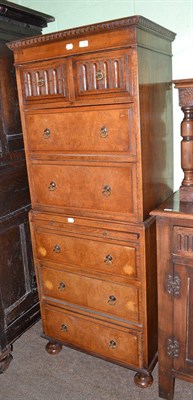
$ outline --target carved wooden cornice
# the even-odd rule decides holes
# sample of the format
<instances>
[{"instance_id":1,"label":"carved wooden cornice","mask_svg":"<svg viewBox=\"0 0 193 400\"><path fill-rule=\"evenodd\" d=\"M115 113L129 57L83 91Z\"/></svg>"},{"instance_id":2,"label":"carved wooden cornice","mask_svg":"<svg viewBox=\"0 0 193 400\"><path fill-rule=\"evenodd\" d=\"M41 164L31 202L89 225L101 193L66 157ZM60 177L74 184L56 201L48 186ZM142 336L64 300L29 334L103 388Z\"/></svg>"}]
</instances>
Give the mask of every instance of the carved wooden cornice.
<instances>
[{"instance_id":1,"label":"carved wooden cornice","mask_svg":"<svg viewBox=\"0 0 193 400\"><path fill-rule=\"evenodd\" d=\"M156 33L158 36L165 37L167 40L172 41L174 40L176 34L169 30L141 16L131 16L131 17L98 23L86 26L79 27L68 30L61 31L34 37L25 39L18 40L10 43L8 43L8 47L13 50L13 49L21 47L27 47L33 44L40 44L43 42L48 42L61 40L65 38L71 38L75 37L84 36L91 33L95 34L100 33L104 31L110 31L127 27L133 25L140 27L144 30Z\"/></svg>"}]
</instances>

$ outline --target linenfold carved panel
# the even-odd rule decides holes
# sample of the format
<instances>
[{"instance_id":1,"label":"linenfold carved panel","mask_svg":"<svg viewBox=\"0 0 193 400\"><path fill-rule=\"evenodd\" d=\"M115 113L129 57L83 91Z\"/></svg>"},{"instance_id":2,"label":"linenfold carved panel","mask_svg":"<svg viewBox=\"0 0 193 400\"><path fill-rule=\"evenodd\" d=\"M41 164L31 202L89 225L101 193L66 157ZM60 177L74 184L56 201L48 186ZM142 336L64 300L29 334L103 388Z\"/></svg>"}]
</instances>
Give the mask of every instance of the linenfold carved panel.
<instances>
[{"instance_id":1,"label":"linenfold carved panel","mask_svg":"<svg viewBox=\"0 0 193 400\"><path fill-rule=\"evenodd\" d=\"M92 60L87 57L81 58L74 62L74 67L76 75L77 87L76 89L77 95L91 94L92 90L95 94L108 93L125 92L129 95L133 95L133 83L132 70L128 67L133 64L131 63L132 51L130 50L125 53L119 52L119 54L114 54L114 58L112 55L105 54L103 58L92 57Z\"/></svg>"},{"instance_id":2,"label":"linenfold carved panel","mask_svg":"<svg viewBox=\"0 0 193 400\"><path fill-rule=\"evenodd\" d=\"M23 68L24 97L26 100L30 100L49 96L54 97L66 97L65 67L64 62L58 62L50 64L44 63L40 66L39 64L33 64L27 68Z\"/></svg>"}]
</instances>

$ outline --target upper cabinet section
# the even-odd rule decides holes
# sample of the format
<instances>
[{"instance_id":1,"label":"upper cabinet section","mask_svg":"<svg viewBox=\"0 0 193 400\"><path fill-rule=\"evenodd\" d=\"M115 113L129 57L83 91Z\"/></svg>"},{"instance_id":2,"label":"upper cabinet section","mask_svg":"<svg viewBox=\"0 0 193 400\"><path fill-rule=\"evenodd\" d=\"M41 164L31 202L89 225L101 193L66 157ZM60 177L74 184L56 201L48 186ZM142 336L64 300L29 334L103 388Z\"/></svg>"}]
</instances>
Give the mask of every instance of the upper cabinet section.
<instances>
[{"instance_id":1,"label":"upper cabinet section","mask_svg":"<svg viewBox=\"0 0 193 400\"><path fill-rule=\"evenodd\" d=\"M95 104L110 104L134 102L134 97L138 95L139 86L138 71L140 67L139 53L143 48L171 57L171 43L175 37L174 33L140 16L134 16L118 20L110 21L53 33L17 41L8 44L9 48L13 50L18 79L18 84L23 95L23 105L39 108L43 105L48 108L57 101L58 106L62 107ZM149 69L149 65L145 65L143 69Z\"/></svg>"},{"instance_id":2,"label":"upper cabinet section","mask_svg":"<svg viewBox=\"0 0 193 400\"><path fill-rule=\"evenodd\" d=\"M132 97L134 92L133 71L133 50L129 49L122 51L104 52L102 56L97 53L86 56L68 57L64 59L55 60L38 63L31 63L20 68L20 77L24 104L33 102L58 101L69 102L71 106L76 101L86 103L93 100L94 103L101 102L101 100L109 102L110 97L114 103L118 97L120 101L133 101ZM68 82L66 78L68 75Z\"/></svg>"}]
</instances>

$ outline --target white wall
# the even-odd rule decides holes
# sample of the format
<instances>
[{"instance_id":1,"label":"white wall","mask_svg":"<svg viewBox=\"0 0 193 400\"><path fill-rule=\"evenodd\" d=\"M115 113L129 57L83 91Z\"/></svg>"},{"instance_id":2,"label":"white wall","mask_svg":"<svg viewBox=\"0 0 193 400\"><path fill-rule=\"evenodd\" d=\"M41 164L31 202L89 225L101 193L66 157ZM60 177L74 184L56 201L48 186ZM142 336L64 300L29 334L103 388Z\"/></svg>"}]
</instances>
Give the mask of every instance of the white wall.
<instances>
[{"instance_id":1,"label":"white wall","mask_svg":"<svg viewBox=\"0 0 193 400\"><path fill-rule=\"evenodd\" d=\"M193 0L54 0L12 0L12 2L46 13L55 17L55 22L50 24L44 31L44 33L61 30L102 21L138 14L150 19L178 34L173 44L173 79L193 78ZM177 190L183 178L183 174L180 165L180 124L183 117L183 114L178 105L178 91L174 88L173 95L174 123L174 190Z\"/></svg>"}]
</instances>

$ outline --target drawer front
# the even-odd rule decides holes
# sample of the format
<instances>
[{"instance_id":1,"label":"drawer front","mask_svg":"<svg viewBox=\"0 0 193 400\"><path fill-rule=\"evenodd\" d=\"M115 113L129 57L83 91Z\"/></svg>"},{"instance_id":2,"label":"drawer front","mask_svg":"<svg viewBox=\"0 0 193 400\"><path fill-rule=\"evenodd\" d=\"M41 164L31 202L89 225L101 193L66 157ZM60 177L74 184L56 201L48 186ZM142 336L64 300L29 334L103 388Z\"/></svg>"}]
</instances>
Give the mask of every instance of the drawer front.
<instances>
[{"instance_id":1,"label":"drawer front","mask_svg":"<svg viewBox=\"0 0 193 400\"><path fill-rule=\"evenodd\" d=\"M96 98L99 94L101 99L104 97L114 97L133 96L133 62L133 49L127 49L127 51L123 51L107 52L103 53L103 56L95 54L91 57L90 55L77 57L73 60L73 64L75 88L75 95L77 99L82 99L86 96Z\"/></svg>"},{"instance_id":2,"label":"drawer front","mask_svg":"<svg viewBox=\"0 0 193 400\"><path fill-rule=\"evenodd\" d=\"M109 282L63 271L56 270L42 266L39 271L40 275L40 279L43 297L50 297L92 309L93 310L104 312L114 316L128 320L135 323L140 323L140 314L139 310L140 296L139 289L134 286L127 286Z\"/></svg>"},{"instance_id":3,"label":"drawer front","mask_svg":"<svg viewBox=\"0 0 193 400\"><path fill-rule=\"evenodd\" d=\"M26 123L28 131L28 136L29 146L31 151L48 151L71 152L78 153L83 151L88 152L101 152L114 153L123 152L131 154L135 154L135 136L133 118L133 108L111 109L91 111L59 112L55 112L34 114L26 114Z\"/></svg>"},{"instance_id":4,"label":"drawer front","mask_svg":"<svg viewBox=\"0 0 193 400\"><path fill-rule=\"evenodd\" d=\"M20 69L21 79L23 90L23 94L24 102L26 101L41 100L45 99L47 100L60 97L64 100L67 95L66 72L66 65L65 61L58 61L56 62L49 62L35 63L27 66Z\"/></svg>"},{"instance_id":5,"label":"drawer front","mask_svg":"<svg viewBox=\"0 0 193 400\"><path fill-rule=\"evenodd\" d=\"M62 264L77 270L86 271L93 273L98 272L107 274L132 278L136 278L138 274L138 267L137 263L139 258L138 251L134 244L130 245L120 245L96 240L77 237L65 236L50 232L45 232L41 230L35 229L34 233L36 246L36 256L40 261L48 260L52 261L56 264Z\"/></svg>"},{"instance_id":6,"label":"drawer front","mask_svg":"<svg viewBox=\"0 0 193 400\"><path fill-rule=\"evenodd\" d=\"M110 359L125 363L126 364L141 367L142 363L139 356L142 352L142 338L140 333L122 328L119 330L117 326L100 321L97 321L91 318L88 319L83 316L78 316L73 313L65 312L44 305L43 312L43 319L42 317L44 332L46 336L86 351L106 357Z\"/></svg>"},{"instance_id":7,"label":"drawer front","mask_svg":"<svg viewBox=\"0 0 193 400\"><path fill-rule=\"evenodd\" d=\"M136 168L135 164L130 163L119 166L115 165L111 166L109 162L109 166L97 166L81 164L82 165L74 165L34 164L32 167L32 173L35 195L34 197L35 201L33 205L48 206L54 206L60 208L63 212L82 215L106 216L108 218L120 219L120 215L124 214L130 218L135 215L137 199L136 196Z\"/></svg>"}]
</instances>

